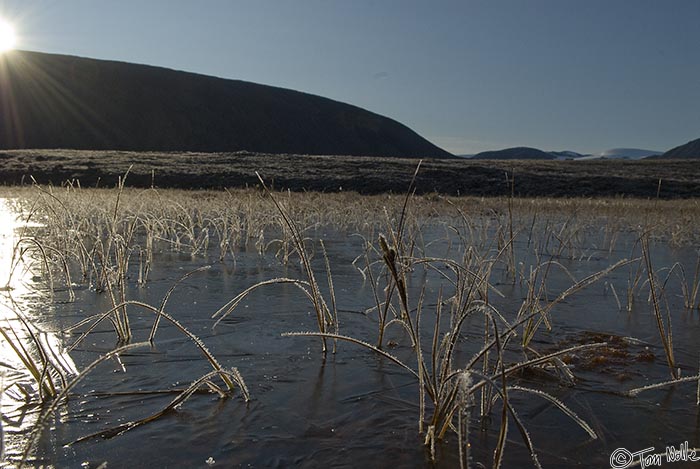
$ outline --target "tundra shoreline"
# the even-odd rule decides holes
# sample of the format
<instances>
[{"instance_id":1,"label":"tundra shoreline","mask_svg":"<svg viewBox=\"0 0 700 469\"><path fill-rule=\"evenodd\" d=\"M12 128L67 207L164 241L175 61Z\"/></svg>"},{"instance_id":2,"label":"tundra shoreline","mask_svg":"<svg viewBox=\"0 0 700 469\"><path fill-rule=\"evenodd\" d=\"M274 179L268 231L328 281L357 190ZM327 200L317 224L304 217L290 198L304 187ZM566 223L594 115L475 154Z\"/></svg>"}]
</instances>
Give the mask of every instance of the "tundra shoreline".
<instances>
[{"instance_id":1,"label":"tundra shoreline","mask_svg":"<svg viewBox=\"0 0 700 469\"><path fill-rule=\"evenodd\" d=\"M5 185L30 184L34 178L38 183L59 185L69 181L79 181L83 187L113 187L129 168L128 185L134 187L148 187L198 189L215 189L258 186L256 171L279 190L331 192L354 191L363 194L404 193L417 165L417 159L349 156L277 155L246 152L223 153L150 152L61 150L6 150L0 152L0 182ZM700 197L700 167L695 160L601 160L577 161L425 159L416 181L416 192L450 195L502 196L511 194L511 185L506 175L514 175L513 194L524 197L638 197L670 199Z\"/></svg>"}]
</instances>

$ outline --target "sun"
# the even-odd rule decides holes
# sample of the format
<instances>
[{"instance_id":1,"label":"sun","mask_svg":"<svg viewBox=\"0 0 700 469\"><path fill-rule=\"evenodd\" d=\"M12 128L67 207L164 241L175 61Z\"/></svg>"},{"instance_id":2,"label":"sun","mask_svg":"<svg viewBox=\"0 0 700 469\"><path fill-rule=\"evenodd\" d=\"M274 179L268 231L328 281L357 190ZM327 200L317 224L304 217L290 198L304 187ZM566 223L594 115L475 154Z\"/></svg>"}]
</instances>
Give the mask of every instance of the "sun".
<instances>
[{"instance_id":1,"label":"sun","mask_svg":"<svg viewBox=\"0 0 700 469\"><path fill-rule=\"evenodd\" d=\"M15 33L14 28L11 24L4 20L0 18L0 53L8 51L14 48L16 41L16 37Z\"/></svg>"}]
</instances>

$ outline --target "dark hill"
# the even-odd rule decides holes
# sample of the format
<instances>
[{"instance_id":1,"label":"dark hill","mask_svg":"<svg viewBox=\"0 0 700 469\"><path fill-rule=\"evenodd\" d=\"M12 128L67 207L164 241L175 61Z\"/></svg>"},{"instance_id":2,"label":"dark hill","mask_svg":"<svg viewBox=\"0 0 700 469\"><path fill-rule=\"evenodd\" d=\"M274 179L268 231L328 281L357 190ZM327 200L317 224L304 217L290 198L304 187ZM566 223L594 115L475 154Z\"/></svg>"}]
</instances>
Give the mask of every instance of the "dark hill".
<instances>
[{"instance_id":1,"label":"dark hill","mask_svg":"<svg viewBox=\"0 0 700 469\"><path fill-rule=\"evenodd\" d=\"M195 151L207 152L244 150L269 153L325 154L420 157L448 157L452 156L398 122L354 106L300 92L235 80L229 80L150 66L24 51L14 51L0 56L0 110L2 122L0 133L0 149L43 148L64 148L102 150Z\"/></svg>"},{"instance_id":2,"label":"dark hill","mask_svg":"<svg viewBox=\"0 0 700 469\"><path fill-rule=\"evenodd\" d=\"M700 139L696 139L685 144L674 148L661 155L661 158L686 159L695 158L700 158Z\"/></svg>"},{"instance_id":3,"label":"dark hill","mask_svg":"<svg viewBox=\"0 0 700 469\"><path fill-rule=\"evenodd\" d=\"M526 159L530 160L535 159L556 159L556 156L538 149L526 147L516 147L502 150L492 151L488 151L476 154L472 159L496 159L500 160L509 159Z\"/></svg>"}]
</instances>

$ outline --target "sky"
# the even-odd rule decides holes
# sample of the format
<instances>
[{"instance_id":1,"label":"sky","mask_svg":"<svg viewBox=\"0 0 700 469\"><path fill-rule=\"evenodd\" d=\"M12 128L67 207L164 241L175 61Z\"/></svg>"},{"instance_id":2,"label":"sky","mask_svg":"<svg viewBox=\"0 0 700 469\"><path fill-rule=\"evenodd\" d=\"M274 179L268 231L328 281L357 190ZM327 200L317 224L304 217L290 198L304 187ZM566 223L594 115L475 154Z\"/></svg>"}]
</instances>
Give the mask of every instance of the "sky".
<instances>
[{"instance_id":1,"label":"sky","mask_svg":"<svg viewBox=\"0 0 700 469\"><path fill-rule=\"evenodd\" d=\"M147 0L0 0L0 15L15 25L20 49L140 63L299 90L359 106L401 122L444 149L459 155L517 146L595 153L611 148L630 147L664 151L700 137L700 0L430 0L248 0Z\"/></svg>"}]
</instances>

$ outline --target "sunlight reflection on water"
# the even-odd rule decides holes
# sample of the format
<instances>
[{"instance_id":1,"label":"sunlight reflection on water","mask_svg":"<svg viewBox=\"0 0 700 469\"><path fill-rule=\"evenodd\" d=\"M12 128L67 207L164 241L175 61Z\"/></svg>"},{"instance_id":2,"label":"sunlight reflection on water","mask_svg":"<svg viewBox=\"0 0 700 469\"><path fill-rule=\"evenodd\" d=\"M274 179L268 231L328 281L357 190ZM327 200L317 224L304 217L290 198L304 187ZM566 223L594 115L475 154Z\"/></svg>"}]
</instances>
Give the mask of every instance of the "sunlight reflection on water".
<instances>
[{"instance_id":1,"label":"sunlight reflection on water","mask_svg":"<svg viewBox=\"0 0 700 469\"><path fill-rule=\"evenodd\" d=\"M27 242L33 230L39 229L43 225L28 221L11 199L0 199L0 373L1 381L0 408L3 424L3 443L6 460L13 460L22 454L25 438L37 421L40 393L36 375L37 371L31 372L32 363L37 364L38 376L43 372L47 361L58 368L75 374L75 365L69 356L63 352L61 342L55 333L45 331L37 325L39 312L37 305L50 303L51 291L43 284L47 276L47 270L34 244Z\"/></svg>"}]
</instances>

